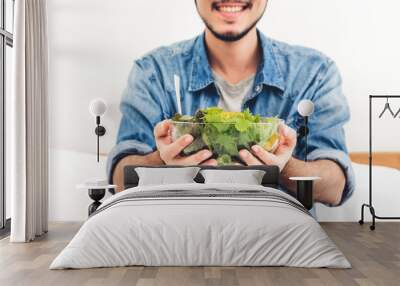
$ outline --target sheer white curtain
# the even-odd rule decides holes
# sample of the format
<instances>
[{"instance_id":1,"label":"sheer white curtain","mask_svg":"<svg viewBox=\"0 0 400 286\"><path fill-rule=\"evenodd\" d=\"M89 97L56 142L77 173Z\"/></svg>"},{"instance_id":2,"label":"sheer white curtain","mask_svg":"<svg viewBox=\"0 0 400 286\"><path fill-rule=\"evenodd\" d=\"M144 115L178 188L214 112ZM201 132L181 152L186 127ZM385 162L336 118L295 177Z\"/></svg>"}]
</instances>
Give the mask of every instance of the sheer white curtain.
<instances>
[{"instance_id":1,"label":"sheer white curtain","mask_svg":"<svg viewBox=\"0 0 400 286\"><path fill-rule=\"evenodd\" d=\"M47 26L46 0L15 0L14 49L13 91L11 98L11 109L9 114L11 143L9 147L11 153L9 165L10 169L11 205L11 231L10 242L25 242L30 241L46 232L48 227L48 129L47 125L48 71Z\"/></svg>"}]
</instances>

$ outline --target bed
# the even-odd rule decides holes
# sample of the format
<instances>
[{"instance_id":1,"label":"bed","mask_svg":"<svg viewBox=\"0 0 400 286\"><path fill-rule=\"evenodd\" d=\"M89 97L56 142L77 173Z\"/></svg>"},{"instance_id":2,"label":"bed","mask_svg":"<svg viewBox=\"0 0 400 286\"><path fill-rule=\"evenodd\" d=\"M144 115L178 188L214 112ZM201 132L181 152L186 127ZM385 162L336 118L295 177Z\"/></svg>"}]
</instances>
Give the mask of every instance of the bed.
<instances>
[{"instance_id":1,"label":"bed","mask_svg":"<svg viewBox=\"0 0 400 286\"><path fill-rule=\"evenodd\" d=\"M155 266L275 266L349 268L350 264L343 254L331 240L317 222L297 200L277 189L280 171L274 166L261 166L245 167L235 166L223 167L229 170L256 169L265 171L261 185L202 183L202 175L197 175L194 183L168 185L138 186L139 177L136 171L138 166L130 166L125 169L125 190L105 200L98 210L86 221L72 240L50 265L50 269L113 267L134 265ZM205 166L201 169L213 168Z\"/></svg>"}]
</instances>

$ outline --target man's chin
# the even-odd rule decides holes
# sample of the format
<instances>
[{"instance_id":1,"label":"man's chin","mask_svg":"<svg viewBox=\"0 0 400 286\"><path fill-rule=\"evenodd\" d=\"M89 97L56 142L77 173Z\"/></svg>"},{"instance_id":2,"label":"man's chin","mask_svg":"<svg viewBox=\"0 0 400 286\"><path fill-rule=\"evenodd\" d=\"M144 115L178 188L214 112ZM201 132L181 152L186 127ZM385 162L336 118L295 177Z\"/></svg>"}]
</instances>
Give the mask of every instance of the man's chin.
<instances>
[{"instance_id":1,"label":"man's chin","mask_svg":"<svg viewBox=\"0 0 400 286\"><path fill-rule=\"evenodd\" d=\"M226 36L229 37L236 37L240 35L243 31L236 30L232 31L234 30L227 30L220 32L216 32L220 35Z\"/></svg>"},{"instance_id":2,"label":"man's chin","mask_svg":"<svg viewBox=\"0 0 400 286\"><path fill-rule=\"evenodd\" d=\"M256 25L259 19L255 20L250 26L244 28L232 27L234 26L229 27L225 27L225 29L218 29L218 27L214 27L205 21L204 22L206 25L209 31L218 39L225 42L235 42L240 40L246 36Z\"/></svg>"},{"instance_id":3,"label":"man's chin","mask_svg":"<svg viewBox=\"0 0 400 286\"><path fill-rule=\"evenodd\" d=\"M233 36L231 37L237 36L241 34L246 30L247 30L247 27L238 27L235 25L236 27L231 26L227 25L222 25L219 28L215 27L214 28L215 33L225 36Z\"/></svg>"},{"instance_id":4,"label":"man's chin","mask_svg":"<svg viewBox=\"0 0 400 286\"><path fill-rule=\"evenodd\" d=\"M211 33L218 39L227 42L233 42L238 41L244 37L245 36L246 36L249 31L247 29L243 31L226 31L220 32L210 29Z\"/></svg>"}]
</instances>

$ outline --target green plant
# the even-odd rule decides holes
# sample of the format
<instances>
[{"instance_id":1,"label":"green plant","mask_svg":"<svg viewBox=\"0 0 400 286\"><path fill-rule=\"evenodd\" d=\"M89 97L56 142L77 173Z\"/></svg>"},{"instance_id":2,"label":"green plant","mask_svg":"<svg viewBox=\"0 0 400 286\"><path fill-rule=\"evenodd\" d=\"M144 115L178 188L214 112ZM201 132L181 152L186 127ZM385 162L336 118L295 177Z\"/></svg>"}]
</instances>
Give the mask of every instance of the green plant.
<instances>
[{"instance_id":1,"label":"green plant","mask_svg":"<svg viewBox=\"0 0 400 286\"><path fill-rule=\"evenodd\" d=\"M190 134L194 137L194 141L187 147L183 151L183 155L190 155L202 149L208 149L213 152L213 157L217 159L219 165L224 165L239 161L240 159L238 154L241 149L245 149L250 150L251 146L256 144L260 145L265 149L272 152L278 142L278 126L281 120L276 117L265 118L258 115L253 115L248 108L243 112L226 112L217 107L210 107L210 108L199 110L194 116L190 116L177 114L172 118L174 126L173 135L174 140L185 134Z\"/></svg>"}]
</instances>

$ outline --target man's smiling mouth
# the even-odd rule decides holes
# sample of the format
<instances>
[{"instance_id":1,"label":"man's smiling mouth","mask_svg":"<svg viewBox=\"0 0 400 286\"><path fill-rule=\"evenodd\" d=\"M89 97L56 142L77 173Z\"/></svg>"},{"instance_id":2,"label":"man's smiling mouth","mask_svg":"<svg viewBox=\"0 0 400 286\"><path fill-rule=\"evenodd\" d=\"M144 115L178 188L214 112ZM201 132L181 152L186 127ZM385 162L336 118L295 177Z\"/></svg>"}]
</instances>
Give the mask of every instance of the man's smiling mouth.
<instances>
[{"instance_id":1,"label":"man's smiling mouth","mask_svg":"<svg viewBox=\"0 0 400 286\"><path fill-rule=\"evenodd\" d=\"M249 1L217 1L219 2L214 2L212 5L212 9L224 13L239 13L249 8L251 8L251 2Z\"/></svg>"}]
</instances>

